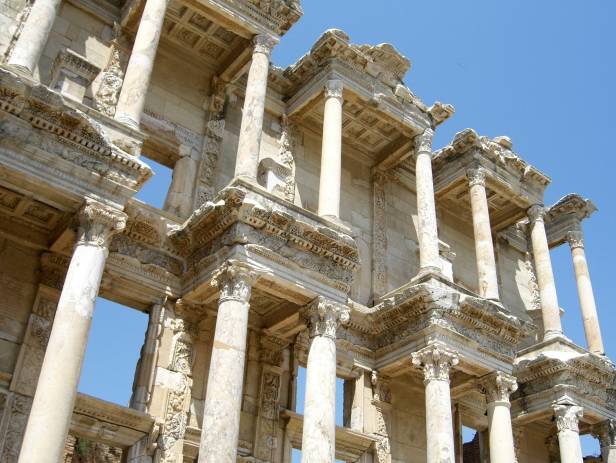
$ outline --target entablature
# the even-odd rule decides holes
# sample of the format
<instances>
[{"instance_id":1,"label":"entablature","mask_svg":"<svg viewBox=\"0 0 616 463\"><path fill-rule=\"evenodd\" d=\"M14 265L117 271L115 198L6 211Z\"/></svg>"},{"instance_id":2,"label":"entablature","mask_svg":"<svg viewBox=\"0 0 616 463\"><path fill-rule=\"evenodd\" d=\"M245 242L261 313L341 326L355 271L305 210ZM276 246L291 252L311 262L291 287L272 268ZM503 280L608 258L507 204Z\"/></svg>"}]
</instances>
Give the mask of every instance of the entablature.
<instances>
[{"instance_id":1,"label":"entablature","mask_svg":"<svg viewBox=\"0 0 616 463\"><path fill-rule=\"evenodd\" d=\"M57 93L34 81L5 69L0 69L0 120L4 133L0 147L4 164L25 177L35 178L40 182L65 190L69 194L80 198L96 195L108 202L122 207L152 174L151 169L138 158L142 140L138 133L123 127L97 111L84 112L85 107L77 103L70 103Z\"/></svg>"},{"instance_id":2,"label":"entablature","mask_svg":"<svg viewBox=\"0 0 616 463\"><path fill-rule=\"evenodd\" d=\"M510 139L506 137L497 137L493 139L481 137L472 129L467 129L456 134L451 144L435 152L433 159L436 198L438 205L458 213L466 209L470 222L470 212L469 181L466 174L469 169L482 169L485 173L485 180L490 212L490 222L493 230L498 231L511 225L526 216L527 209L534 204L542 204L544 191L550 181L548 177L524 161L513 151Z\"/></svg>"},{"instance_id":3,"label":"entablature","mask_svg":"<svg viewBox=\"0 0 616 463\"><path fill-rule=\"evenodd\" d=\"M287 103L287 113L290 118L320 134L322 128L324 91L327 81L340 81L343 89L343 139L352 146L376 157L375 164L388 155L392 150L426 129L438 125L453 113L453 107L439 103L429 108L414 95L404 84L402 79L410 67L410 61L389 44L372 45L359 45L351 44L348 36L341 30L327 30L317 41L308 54L304 55L297 63L288 67L282 74L287 81L286 91L289 96Z\"/></svg>"},{"instance_id":4,"label":"entablature","mask_svg":"<svg viewBox=\"0 0 616 463\"><path fill-rule=\"evenodd\" d=\"M558 246L567 241L567 234L570 232L576 232L581 230L581 222L585 219L590 217L597 209L590 199L586 199L577 194L568 194L562 198L549 208L546 215L546 229L548 240L550 247Z\"/></svg>"}]
</instances>

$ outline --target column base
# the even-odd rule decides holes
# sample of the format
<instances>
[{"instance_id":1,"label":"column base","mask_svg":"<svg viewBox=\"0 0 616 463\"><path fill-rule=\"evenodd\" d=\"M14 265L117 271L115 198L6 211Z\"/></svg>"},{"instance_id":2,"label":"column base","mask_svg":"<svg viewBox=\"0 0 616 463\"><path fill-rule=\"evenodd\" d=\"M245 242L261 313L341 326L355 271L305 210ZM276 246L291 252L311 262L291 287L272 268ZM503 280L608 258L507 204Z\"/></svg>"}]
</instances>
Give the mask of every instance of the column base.
<instances>
[{"instance_id":1,"label":"column base","mask_svg":"<svg viewBox=\"0 0 616 463\"><path fill-rule=\"evenodd\" d=\"M124 114L118 114L117 112L114 118L118 121L128 126L132 129L138 131L140 130L140 126L139 122L135 121L131 116Z\"/></svg>"},{"instance_id":2,"label":"column base","mask_svg":"<svg viewBox=\"0 0 616 463\"><path fill-rule=\"evenodd\" d=\"M20 64L14 63L10 63L10 62L6 64L6 66L10 70L26 76L32 79L34 70L31 70L26 66Z\"/></svg>"},{"instance_id":3,"label":"column base","mask_svg":"<svg viewBox=\"0 0 616 463\"><path fill-rule=\"evenodd\" d=\"M543 341L548 341L556 339L564 339L568 340L564 335L562 331L560 330L547 330L546 332L545 330L543 337Z\"/></svg>"}]
</instances>

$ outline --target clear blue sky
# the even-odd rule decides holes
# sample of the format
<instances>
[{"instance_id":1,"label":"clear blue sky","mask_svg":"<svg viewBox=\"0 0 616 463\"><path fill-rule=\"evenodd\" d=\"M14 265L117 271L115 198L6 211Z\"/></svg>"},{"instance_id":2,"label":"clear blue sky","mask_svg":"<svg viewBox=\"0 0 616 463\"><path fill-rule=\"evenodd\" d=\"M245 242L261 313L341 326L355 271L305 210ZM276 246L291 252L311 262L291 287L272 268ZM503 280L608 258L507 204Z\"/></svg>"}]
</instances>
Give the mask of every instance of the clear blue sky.
<instances>
[{"instance_id":1,"label":"clear blue sky","mask_svg":"<svg viewBox=\"0 0 616 463\"><path fill-rule=\"evenodd\" d=\"M616 107L616 26L616 2L605 0L574 1L570 0L474 0L470 2L455 0L414 1L410 0L303 0L304 16L283 39L274 52L274 63L282 67L292 63L305 53L324 30L337 27L347 32L354 43L392 43L413 62L405 83L428 105L437 100L455 105L456 115L437 130L434 147L438 148L450 141L455 133L467 127L475 128L481 135L511 137L516 152L553 179L546 193L546 203L551 204L568 192L577 192L593 200L600 210L584 224L587 251L607 352L612 359L616 358L615 316L612 301L616 299L616 287L612 280L613 263L616 259L612 237L616 228L616 205L613 200L616 169L612 145L615 121L612 109ZM146 316L105 302L97 307L80 390L121 403L126 403L130 394L132 374L146 325ZM563 247L552 252L561 306L566 310L563 321L566 335L585 346L569 249ZM148 202L161 205L168 183L168 173L156 168L160 175L138 196ZM597 448L594 442L585 440L584 447L588 453ZM113 343L106 335L113 335Z\"/></svg>"}]
</instances>

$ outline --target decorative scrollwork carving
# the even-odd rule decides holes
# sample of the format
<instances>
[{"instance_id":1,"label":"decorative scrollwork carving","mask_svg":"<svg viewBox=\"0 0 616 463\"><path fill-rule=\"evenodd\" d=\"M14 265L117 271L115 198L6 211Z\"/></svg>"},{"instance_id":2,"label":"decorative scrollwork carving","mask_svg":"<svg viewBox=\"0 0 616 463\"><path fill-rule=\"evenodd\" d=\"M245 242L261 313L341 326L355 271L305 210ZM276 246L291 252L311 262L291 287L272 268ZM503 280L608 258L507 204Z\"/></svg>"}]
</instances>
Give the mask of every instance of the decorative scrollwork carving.
<instances>
[{"instance_id":1,"label":"decorative scrollwork carving","mask_svg":"<svg viewBox=\"0 0 616 463\"><path fill-rule=\"evenodd\" d=\"M306 307L303 309L301 314L302 318L309 329L310 338L317 336L324 336L335 340L337 330L340 325L346 325L350 320L350 313L347 307L328 301L322 297L318 297Z\"/></svg>"},{"instance_id":2,"label":"decorative scrollwork carving","mask_svg":"<svg viewBox=\"0 0 616 463\"><path fill-rule=\"evenodd\" d=\"M78 214L78 222L79 220L77 243L97 246L102 247L107 247L110 239L115 233L119 233L125 228L127 220L127 215L118 210L87 198L85 203Z\"/></svg>"},{"instance_id":3,"label":"decorative scrollwork carving","mask_svg":"<svg viewBox=\"0 0 616 463\"><path fill-rule=\"evenodd\" d=\"M450 370L459 363L459 357L457 353L438 344L434 344L412 354L412 362L415 367L421 369L424 374L424 384L436 380L449 382L450 378Z\"/></svg>"},{"instance_id":4,"label":"decorative scrollwork carving","mask_svg":"<svg viewBox=\"0 0 616 463\"><path fill-rule=\"evenodd\" d=\"M494 372L480 379L479 385L482 392L486 394L486 400L488 404L493 403L504 403L508 404L510 395L518 389L516 378L513 377L501 372Z\"/></svg>"},{"instance_id":5,"label":"decorative scrollwork carving","mask_svg":"<svg viewBox=\"0 0 616 463\"><path fill-rule=\"evenodd\" d=\"M557 404L552 407L554 411L558 432L570 431L578 433L579 431L579 421L583 414L583 408L575 405L569 405Z\"/></svg>"},{"instance_id":6,"label":"decorative scrollwork carving","mask_svg":"<svg viewBox=\"0 0 616 463\"><path fill-rule=\"evenodd\" d=\"M260 275L260 272L254 267L246 263L233 260L229 260L224 263L215 273L212 278L212 285L220 288L220 302L232 300L244 303L248 303L250 299L252 285L254 284Z\"/></svg>"}]
</instances>

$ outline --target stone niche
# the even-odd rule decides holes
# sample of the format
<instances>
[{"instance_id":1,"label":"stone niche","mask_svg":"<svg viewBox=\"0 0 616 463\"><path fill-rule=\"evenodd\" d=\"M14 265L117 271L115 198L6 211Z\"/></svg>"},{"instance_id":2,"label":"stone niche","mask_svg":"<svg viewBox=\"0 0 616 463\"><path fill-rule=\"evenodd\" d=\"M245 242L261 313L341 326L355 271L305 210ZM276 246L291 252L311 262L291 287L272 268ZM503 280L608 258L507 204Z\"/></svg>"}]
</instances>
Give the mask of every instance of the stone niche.
<instances>
[{"instance_id":1,"label":"stone niche","mask_svg":"<svg viewBox=\"0 0 616 463\"><path fill-rule=\"evenodd\" d=\"M58 54L54 62L52 69L52 75L50 87L64 96L72 100L92 106L92 96L90 91L90 87L93 81L102 70L91 63L84 57L69 49L63 49Z\"/></svg>"}]
</instances>

